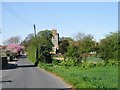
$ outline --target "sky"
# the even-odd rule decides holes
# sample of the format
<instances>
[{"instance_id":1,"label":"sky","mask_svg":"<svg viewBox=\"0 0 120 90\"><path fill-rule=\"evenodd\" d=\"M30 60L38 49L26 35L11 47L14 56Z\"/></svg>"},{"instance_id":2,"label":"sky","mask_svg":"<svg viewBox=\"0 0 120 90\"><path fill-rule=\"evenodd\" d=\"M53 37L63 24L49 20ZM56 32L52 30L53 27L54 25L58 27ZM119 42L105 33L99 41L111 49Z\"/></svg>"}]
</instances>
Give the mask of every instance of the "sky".
<instances>
[{"instance_id":1,"label":"sky","mask_svg":"<svg viewBox=\"0 0 120 90\"><path fill-rule=\"evenodd\" d=\"M0 4L0 12L2 9L2 18L0 16L1 22L0 23L2 23L0 27L1 31L2 41L3 41L13 36L20 36L22 40L29 34L34 32L33 28L33 24L37 25L36 26L37 32L42 31L40 30L51 29L49 30L56 28L61 38L62 37L72 37L79 32L86 33L84 34L89 34L93 35L96 41L98 41L103 38L105 37L105 35L110 33L111 32L116 32L118 29L118 3L116 2L70 2L2 2L2 4Z\"/></svg>"}]
</instances>

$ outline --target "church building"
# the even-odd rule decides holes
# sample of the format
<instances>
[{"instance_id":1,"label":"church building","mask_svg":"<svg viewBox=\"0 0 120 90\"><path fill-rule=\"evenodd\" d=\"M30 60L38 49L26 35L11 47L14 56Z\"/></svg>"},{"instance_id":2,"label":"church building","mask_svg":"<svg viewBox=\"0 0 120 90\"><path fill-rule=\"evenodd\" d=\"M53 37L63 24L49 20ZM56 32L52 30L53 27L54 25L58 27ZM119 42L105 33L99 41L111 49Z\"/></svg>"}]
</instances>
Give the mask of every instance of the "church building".
<instances>
[{"instance_id":1,"label":"church building","mask_svg":"<svg viewBox=\"0 0 120 90\"><path fill-rule=\"evenodd\" d=\"M59 49L59 34L58 34L56 29L53 29L52 32L52 39L53 47L52 47L54 54L56 54L58 49Z\"/></svg>"}]
</instances>

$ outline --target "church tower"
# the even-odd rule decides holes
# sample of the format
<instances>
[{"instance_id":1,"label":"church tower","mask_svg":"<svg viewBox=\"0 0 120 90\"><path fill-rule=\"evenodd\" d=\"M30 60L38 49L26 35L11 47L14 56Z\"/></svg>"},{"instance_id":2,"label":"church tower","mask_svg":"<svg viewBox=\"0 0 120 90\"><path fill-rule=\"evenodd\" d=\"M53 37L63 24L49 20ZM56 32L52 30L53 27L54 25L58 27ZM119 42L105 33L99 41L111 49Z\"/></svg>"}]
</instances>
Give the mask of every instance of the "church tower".
<instances>
[{"instance_id":1,"label":"church tower","mask_svg":"<svg viewBox=\"0 0 120 90\"><path fill-rule=\"evenodd\" d=\"M56 29L53 29L52 32L52 39L53 47L52 48L55 54L56 54L56 52L59 48L59 34L58 34Z\"/></svg>"}]
</instances>

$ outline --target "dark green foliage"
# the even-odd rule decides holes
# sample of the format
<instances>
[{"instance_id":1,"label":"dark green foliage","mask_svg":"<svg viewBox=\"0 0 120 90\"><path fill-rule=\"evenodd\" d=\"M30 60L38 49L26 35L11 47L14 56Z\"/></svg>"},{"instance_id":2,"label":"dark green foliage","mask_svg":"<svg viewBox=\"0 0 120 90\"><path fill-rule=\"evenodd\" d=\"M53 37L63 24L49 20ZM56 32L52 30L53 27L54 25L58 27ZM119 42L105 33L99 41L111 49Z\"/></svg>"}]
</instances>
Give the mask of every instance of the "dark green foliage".
<instances>
[{"instance_id":1,"label":"dark green foliage","mask_svg":"<svg viewBox=\"0 0 120 90\"><path fill-rule=\"evenodd\" d=\"M95 50L95 41L93 40L93 36L89 34L85 35L84 33L77 33L77 35L75 37L77 45L78 46L80 51L83 53L88 53Z\"/></svg>"},{"instance_id":2,"label":"dark green foliage","mask_svg":"<svg viewBox=\"0 0 120 90\"><path fill-rule=\"evenodd\" d=\"M75 62L74 63L78 64L79 63L81 62L82 57L81 56L81 52L77 46L71 44L71 45L68 46L68 52L66 53L66 57L68 57L68 60L71 59Z\"/></svg>"},{"instance_id":3,"label":"dark green foliage","mask_svg":"<svg viewBox=\"0 0 120 90\"><path fill-rule=\"evenodd\" d=\"M96 50L95 41L93 41L93 39L92 35L88 34L89 35L86 35L82 33L78 33L75 38L77 39L75 41L71 41L68 47L68 49L66 53L65 52L66 57L70 58L71 59L72 58L74 62L74 63L79 64L84 57L84 61L86 61L87 56L83 56L83 54L86 54L92 52L90 51L95 51Z\"/></svg>"},{"instance_id":4,"label":"dark green foliage","mask_svg":"<svg viewBox=\"0 0 120 90\"><path fill-rule=\"evenodd\" d=\"M69 37L61 37L63 38L59 38L59 52L64 55L67 51L68 53L68 47L71 43L72 41L73 43L73 39Z\"/></svg>"},{"instance_id":5,"label":"dark green foliage","mask_svg":"<svg viewBox=\"0 0 120 90\"><path fill-rule=\"evenodd\" d=\"M39 60L43 62L49 63L53 62L52 61L51 57L50 52L52 49L52 47L53 45L51 41L52 35L51 31L47 30L43 31L40 31L37 36L37 43L39 55Z\"/></svg>"},{"instance_id":6,"label":"dark green foliage","mask_svg":"<svg viewBox=\"0 0 120 90\"><path fill-rule=\"evenodd\" d=\"M64 54L68 51L67 47L68 49L69 42L66 40L64 40L60 42L59 47L59 52L62 54Z\"/></svg>"},{"instance_id":7,"label":"dark green foliage","mask_svg":"<svg viewBox=\"0 0 120 90\"><path fill-rule=\"evenodd\" d=\"M32 34L29 34L25 41L26 42L23 42L26 46L28 52L28 56L30 60L36 62L34 61L36 61L37 64L39 61L47 63L51 63L52 61L51 57L50 52L52 49L53 44L52 43L51 41L52 35L51 31L47 30L43 30L45 31L40 31L36 36L35 38ZM35 59L33 60L30 59Z\"/></svg>"},{"instance_id":8,"label":"dark green foliage","mask_svg":"<svg viewBox=\"0 0 120 90\"><path fill-rule=\"evenodd\" d=\"M48 47L48 49L52 50L52 47L53 45L51 41L52 35L51 31L47 30L42 31L38 32L37 37L34 41L35 41L35 42L34 46L36 43L36 47L44 46L44 45Z\"/></svg>"},{"instance_id":9,"label":"dark green foliage","mask_svg":"<svg viewBox=\"0 0 120 90\"><path fill-rule=\"evenodd\" d=\"M51 55L50 52L50 48L48 46L44 45L42 46L40 46L39 49L39 61L48 63L52 63Z\"/></svg>"},{"instance_id":10,"label":"dark green foliage","mask_svg":"<svg viewBox=\"0 0 120 90\"><path fill-rule=\"evenodd\" d=\"M53 59L52 62L54 65L60 65L62 61L60 60Z\"/></svg>"},{"instance_id":11,"label":"dark green foliage","mask_svg":"<svg viewBox=\"0 0 120 90\"><path fill-rule=\"evenodd\" d=\"M88 35L84 36L81 42L79 43L81 43L80 47L80 51L81 49L83 53L87 53L93 51L94 48L93 47L95 44L94 40L93 42L93 37L91 35Z\"/></svg>"},{"instance_id":12,"label":"dark green foliage","mask_svg":"<svg viewBox=\"0 0 120 90\"><path fill-rule=\"evenodd\" d=\"M49 30L46 30L38 32L37 37L45 38L46 39L51 41L52 36L52 32Z\"/></svg>"},{"instance_id":13,"label":"dark green foliage","mask_svg":"<svg viewBox=\"0 0 120 90\"><path fill-rule=\"evenodd\" d=\"M120 46L118 44L118 33L110 33L110 34L106 36L106 38L101 40L99 44L98 56L103 59L104 59L107 63L109 59L113 59L117 61L118 59L118 49Z\"/></svg>"},{"instance_id":14,"label":"dark green foliage","mask_svg":"<svg viewBox=\"0 0 120 90\"><path fill-rule=\"evenodd\" d=\"M76 51L78 51L78 47L74 45L69 45L68 49L68 53L67 51L66 56L71 57L77 57L78 56L78 52Z\"/></svg>"}]
</instances>

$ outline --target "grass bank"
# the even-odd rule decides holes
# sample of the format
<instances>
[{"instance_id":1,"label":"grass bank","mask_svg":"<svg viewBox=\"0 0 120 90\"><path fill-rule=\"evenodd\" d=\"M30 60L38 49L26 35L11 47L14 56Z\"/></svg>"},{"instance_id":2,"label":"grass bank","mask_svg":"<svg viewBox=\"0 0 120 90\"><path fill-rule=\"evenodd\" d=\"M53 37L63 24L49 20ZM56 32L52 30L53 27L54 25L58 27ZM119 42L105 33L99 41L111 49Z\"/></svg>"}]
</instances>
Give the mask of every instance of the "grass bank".
<instances>
[{"instance_id":1,"label":"grass bank","mask_svg":"<svg viewBox=\"0 0 120 90\"><path fill-rule=\"evenodd\" d=\"M118 67L116 66L111 66L97 67L85 69L81 69L81 67L76 67L78 66L72 67L62 67L54 65L52 65L40 64L39 67L44 68L44 69L54 73L63 78L64 78L65 81L70 84L77 88L118 88Z\"/></svg>"},{"instance_id":2,"label":"grass bank","mask_svg":"<svg viewBox=\"0 0 120 90\"><path fill-rule=\"evenodd\" d=\"M30 45L27 49L28 57L28 58L33 64L35 61L35 48L31 46Z\"/></svg>"}]
</instances>

